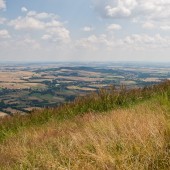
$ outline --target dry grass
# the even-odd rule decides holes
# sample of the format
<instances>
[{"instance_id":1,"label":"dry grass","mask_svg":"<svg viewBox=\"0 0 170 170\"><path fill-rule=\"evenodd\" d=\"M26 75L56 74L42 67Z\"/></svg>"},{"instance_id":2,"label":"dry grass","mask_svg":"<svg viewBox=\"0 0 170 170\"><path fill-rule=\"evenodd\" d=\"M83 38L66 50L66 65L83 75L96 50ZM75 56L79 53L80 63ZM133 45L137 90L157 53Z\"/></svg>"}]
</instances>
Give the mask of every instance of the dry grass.
<instances>
[{"instance_id":1,"label":"dry grass","mask_svg":"<svg viewBox=\"0 0 170 170\"><path fill-rule=\"evenodd\" d=\"M56 108L47 109L36 111L27 116L22 116L18 115L11 117L6 117L0 120L0 169L4 170L19 169L39 169L46 170L51 169L64 170L68 169L79 170L127 170L170 170L170 91L170 80L159 85L137 89L128 90L122 86L119 92L112 87L106 90L102 89L98 92L82 98L77 98L75 101Z\"/></svg>"},{"instance_id":2,"label":"dry grass","mask_svg":"<svg viewBox=\"0 0 170 170\"><path fill-rule=\"evenodd\" d=\"M73 119L57 123L53 120L39 127L32 127L24 130L0 144L0 161L1 169L40 169L44 170L51 169L65 170L69 169L78 170L94 170L98 169L113 170L144 170L146 169L151 170L170 169L170 144L168 143L170 138L168 123L166 116L166 109L157 103L151 103L144 103L129 109L121 109L101 114L93 113L86 114L83 116L77 116Z\"/></svg>"}]
</instances>

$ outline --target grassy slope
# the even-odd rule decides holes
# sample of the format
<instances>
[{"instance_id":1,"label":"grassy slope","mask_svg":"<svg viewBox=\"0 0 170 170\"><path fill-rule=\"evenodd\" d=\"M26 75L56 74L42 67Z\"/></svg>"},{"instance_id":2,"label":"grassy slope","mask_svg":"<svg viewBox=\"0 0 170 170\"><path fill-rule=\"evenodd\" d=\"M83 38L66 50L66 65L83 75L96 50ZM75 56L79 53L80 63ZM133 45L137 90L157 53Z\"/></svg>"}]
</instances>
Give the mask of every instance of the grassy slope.
<instances>
[{"instance_id":1,"label":"grassy slope","mask_svg":"<svg viewBox=\"0 0 170 170\"><path fill-rule=\"evenodd\" d=\"M166 82L160 85L150 88L141 89L128 91L123 88L119 93L112 89L109 92L104 90L98 94L94 94L88 97L78 100L73 103L54 109L48 109L39 113L37 112L32 115L27 117L17 116L1 120L0 127L1 133L0 137L1 141L0 146L0 169L73 169L77 170L82 169L116 169L129 170L134 169L138 170L147 169L170 169L170 92L170 82Z\"/></svg>"}]
</instances>

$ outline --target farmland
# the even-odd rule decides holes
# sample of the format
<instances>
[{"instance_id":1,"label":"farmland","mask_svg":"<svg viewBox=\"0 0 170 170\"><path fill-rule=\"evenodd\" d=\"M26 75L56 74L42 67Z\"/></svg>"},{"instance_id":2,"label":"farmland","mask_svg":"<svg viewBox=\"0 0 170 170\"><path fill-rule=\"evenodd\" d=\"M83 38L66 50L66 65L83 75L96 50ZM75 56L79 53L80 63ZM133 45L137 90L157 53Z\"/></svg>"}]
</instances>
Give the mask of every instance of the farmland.
<instances>
[{"instance_id":1,"label":"farmland","mask_svg":"<svg viewBox=\"0 0 170 170\"><path fill-rule=\"evenodd\" d=\"M75 97L85 95L92 92L96 91L103 87L105 88L109 87L113 84L117 89L122 84L129 88L133 88L142 87L146 85L151 85L165 80L166 79L170 79L170 64L162 64L152 63L148 64L144 63L122 63L116 62L118 63L29 63L16 63L0 64L0 116L7 114L11 114L16 113L25 114L29 112L34 109L40 109L46 107L54 107L66 102L72 101Z\"/></svg>"}]
</instances>

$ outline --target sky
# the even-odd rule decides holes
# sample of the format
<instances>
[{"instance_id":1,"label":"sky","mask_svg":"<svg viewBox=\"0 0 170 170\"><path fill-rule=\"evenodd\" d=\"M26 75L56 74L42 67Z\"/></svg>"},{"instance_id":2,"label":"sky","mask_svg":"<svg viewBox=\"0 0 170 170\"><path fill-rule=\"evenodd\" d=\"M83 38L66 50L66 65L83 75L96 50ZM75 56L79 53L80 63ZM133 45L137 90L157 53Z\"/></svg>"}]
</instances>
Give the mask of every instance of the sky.
<instances>
[{"instance_id":1,"label":"sky","mask_svg":"<svg viewBox=\"0 0 170 170\"><path fill-rule=\"evenodd\" d=\"M170 62L170 0L0 0L0 61L29 61L27 62L39 61L43 62L50 61L134 61Z\"/></svg>"}]
</instances>

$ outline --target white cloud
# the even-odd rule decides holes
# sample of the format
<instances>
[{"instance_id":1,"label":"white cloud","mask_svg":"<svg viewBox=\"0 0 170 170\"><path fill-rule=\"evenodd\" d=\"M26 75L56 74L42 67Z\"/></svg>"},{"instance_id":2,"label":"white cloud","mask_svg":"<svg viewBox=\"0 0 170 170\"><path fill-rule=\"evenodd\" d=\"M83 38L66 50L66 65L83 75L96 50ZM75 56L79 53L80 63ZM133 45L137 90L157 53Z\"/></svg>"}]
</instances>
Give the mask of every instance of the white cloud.
<instances>
[{"instance_id":1,"label":"white cloud","mask_svg":"<svg viewBox=\"0 0 170 170\"><path fill-rule=\"evenodd\" d=\"M59 21L55 20L51 20L51 21L46 23L46 27L62 27L63 25L64 24Z\"/></svg>"},{"instance_id":2,"label":"white cloud","mask_svg":"<svg viewBox=\"0 0 170 170\"><path fill-rule=\"evenodd\" d=\"M119 30L123 28L119 25L117 24L112 24L108 26L107 29L108 30L112 31L113 30Z\"/></svg>"},{"instance_id":3,"label":"white cloud","mask_svg":"<svg viewBox=\"0 0 170 170\"><path fill-rule=\"evenodd\" d=\"M28 16L24 17L19 17L16 19L9 22L9 25L14 27L16 30L27 29L44 29L44 23L40 21L35 18L31 17L27 17Z\"/></svg>"},{"instance_id":4,"label":"white cloud","mask_svg":"<svg viewBox=\"0 0 170 170\"><path fill-rule=\"evenodd\" d=\"M102 34L100 35L92 35L86 38L83 38L77 41L76 43L76 47L79 47L88 49L93 50L97 50L101 49L110 50L114 47L119 47L121 44L121 40L117 39L113 36L111 36L106 34Z\"/></svg>"},{"instance_id":5,"label":"white cloud","mask_svg":"<svg viewBox=\"0 0 170 170\"><path fill-rule=\"evenodd\" d=\"M100 12L101 16L111 18L128 18L126 17L136 18L139 20L149 20L147 21L154 20L166 20L164 19L169 20L170 16L170 0L105 0L107 1L99 0L92 0L95 1L95 5L96 9Z\"/></svg>"},{"instance_id":6,"label":"white cloud","mask_svg":"<svg viewBox=\"0 0 170 170\"><path fill-rule=\"evenodd\" d=\"M136 0L104 0L106 1L100 0L93 0L95 4L96 9L100 12L102 16L106 17L115 18L128 17L132 14L132 10L137 6L137 4Z\"/></svg>"},{"instance_id":7,"label":"white cloud","mask_svg":"<svg viewBox=\"0 0 170 170\"><path fill-rule=\"evenodd\" d=\"M93 0L95 8L102 18L103 19L116 19L125 23L130 22L134 25L135 24L139 24L145 29L152 30L169 31L170 29L170 19L169 21L170 15L170 0L104 0L106 1L100 0Z\"/></svg>"},{"instance_id":8,"label":"white cloud","mask_svg":"<svg viewBox=\"0 0 170 170\"><path fill-rule=\"evenodd\" d=\"M96 44L97 45L99 43L101 43L101 36L100 38L95 35L92 35L86 38L83 38L77 41L75 47L76 45L76 49L78 47L82 48L86 48L92 50L96 50L97 48Z\"/></svg>"},{"instance_id":9,"label":"white cloud","mask_svg":"<svg viewBox=\"0 0 170 170\"><path fill-rule=\"evenodd\" d=\"M167 26L160 26L160 29L166 31L170 31L170 25L165 25Z\"/></svg>"},{"instance_id":10,"label":"white cloud","mask_svg":"<svg viewBox=\"0 0 170 170\"><path fill-rule=\"evenodd\" d=\"M6 20L6 18L0 17L0 24L4 24Z\"/></svg>"},{"instance_id":11,"label":"white cloud","mask_svg":"<svg viewBox=\"0 0 170 170\"><path fill-rule=\"evenodd\" d=\"M68 43L70 40L70 35L69 35L70 33L66 28L62 27L51 27L53 28L48 28L45 35L42 36L43 41L44 40L48 40L53 42L62 43Z\"/></svg>"},{"instance_id":12,"label":"white cloud","mask_svg":"<svg viewBox=\"0 0 170 170\"><path fill-rule=\"evenodd\" d=\"M59 18L55 14L42 12L43 13L38 13L34 11L28 11L26 14L26 16L22 17L21 16L9 22L9 25L13 27L17 30L29 30L36 31L40 30L43 35L41 37L42 40L47 40L51 42L60 43L68 43L70 40L70 34L69 30L65 28L64 23L61 22L57 20Z\"/></svg>"},{"instance_id":13,"label":"white cloud","mask_svg":"<svg viewBox=\"0 0 170 170\"><path fill-rule=\"evenodd\" d=\"M6 38L10 38L11 37L8 31L4 29L2 30L0 30L0 39L3 38L3 39Z\"/></svg>"},{"instance_id":14,"label":"white cloud","mask_svg":"<svg viewBox=\"0 0 170 170\"><path fill-rule=\"evenodd\" d=\"M38 13L35 11L28 11L27 16L29 17L33 17L37 19L46 19L50 18L53 19L57 19L58 17L58 16L52 13L45 13L47 12Z\"/></svg>"},{"instance_id":15,"label":"white cloud","mask_svg":"<svg viewBox=\"0 0 170 170\"><path fill-rule=\"evenodd\" d=\"M93 27L85 26L83 29L83 31L88 32L90 32L94 30L94 28Z\"/></svg>"},{"instance_id":16,"label":"white cloud","mask_svg":"<svg viewBox=\"0 0 170 170\"><path fill-rule=\"evenodd\" d=\"M6 8L6 4L4 0L0 0L0 9L5 9Z\"/></svg>"},{"instance_id":17,"label":"white cloud","mask_svg":"<svg viewBox=\"0 0 170 170\"><path fill-rule=\"evenodd\" d=\"M53 37L51 35L45 34L42 36L43 41L44 40L49 40Z\"/></svg>"},{"instance_id":18,"label":"white cloud","mask_svg":"<svg viewBox=\"0 0 170 170\"><path fill-rule=\"evenodd\" d=\"M42 13L38 13L35 11L29 11L24 7L22 7L22 11L26 12L26 16L22 17L20 16L16 19L10 21L9 24L9 25L14 27L14 28L18 30L23 29L44 29L49 26L57 26L62 25L59 21L55 20L59 17L56 15L51 13L47 13L43 12Z\"/></svg>"},{"instance_id":19,"label":"white cloud","mask_svg":"<svg viewBox=\"0 0 170 170\"><path fill-rule=\"evenodd\" d=\"M29 10L25 7L22 7L21 10L23 12L27 12Z\"/></svg>"},{"instance_id":20,"label":"white cloud","mask_svg":"<svg viewBox=\"0 0 170 170\"><path fill-rule=\"evenodd\" d=\"M34 49L41 49L41 47L39 43L35 40L30 38L25 38L24 40L20 42L21 45L26 47L26 48L30 47L28 48L32 47Z\"/></svg>"},{"instance_id":21,"label":"white cloud","mask_svg":"<svg viewBox=\"0 0 170 170\"><path fill-rule=\"evenodd\" d=\"M122 6L123 7L119 7L119 6L114 8L114 6L112 9L112 7L108 5L108 6L105 7L106 15L106 16L111 17L115 17L113 18L120 17L127 17L131 15L131 10L129 10L129 9Z\"/></svg>"},{"instance_id":22,"label":"white cloud","mask_svg":"<svg viewBox=\"0 0 170 170\"><path fill-rule=\"evenodd\" d=\"M170 44L170 37L163 37L159 34L157 34L153 36L152 36L145 34L133 34L129 36L128 36L123 39L124 45L125 46L126 46L132 49L134 48L137 49L156 49L169 48Z\"/></svg>"},{"instance_id":23,"label":"white cloud","mask_svg":"<svg viewBox=\"0 0 170 170\"><path fill-rule=\"evenodd\" d=\"M113 51L118 49L135 50L137 51L142 50L151 50L168 49L170 46L170 37L168 36L164 36L164 37L159 34L156 34L152 36L151 35L143 34L134 34L121 38L117 38L113 36L115 35L106 34L102 34L100 35L92 35L86 38L83 38L77 41L75 47L78 48L83 48L94 51L100 50Z\"/></svg>"},{"instance_id":24,"label":"white cloud","mask_svg":"<svg viewBox=\"0 0 170 170\"><path fill-rule=\"evenodd\" d=\"M41 49L41 45L38 40L32 38L28 36L16 36L18 37L7 39L9 40L5 39L1 40L0 46L3 50L5 47L8 51L10 47L10 51L17 50L17 51L24 50L22 51L27 50L37 50Z\"/></svg>"},{"instance_id":25,"label":"white cloud","mask_svg":"<svg viewBox=\"0 0 170 170\"><path fill-rule=\"evenodd\" d=\"M150 22L147 22L143 24L142 27L146 29L154 29L155 27L155 25Z\"/></svg>"}]
</instances>

